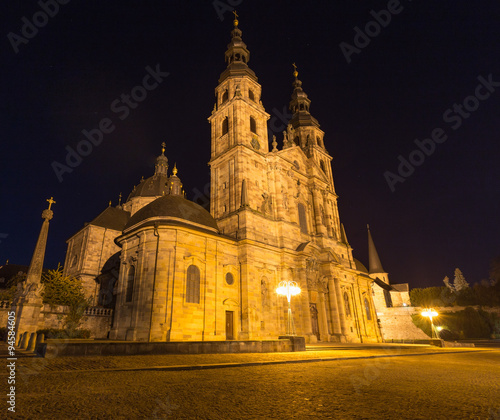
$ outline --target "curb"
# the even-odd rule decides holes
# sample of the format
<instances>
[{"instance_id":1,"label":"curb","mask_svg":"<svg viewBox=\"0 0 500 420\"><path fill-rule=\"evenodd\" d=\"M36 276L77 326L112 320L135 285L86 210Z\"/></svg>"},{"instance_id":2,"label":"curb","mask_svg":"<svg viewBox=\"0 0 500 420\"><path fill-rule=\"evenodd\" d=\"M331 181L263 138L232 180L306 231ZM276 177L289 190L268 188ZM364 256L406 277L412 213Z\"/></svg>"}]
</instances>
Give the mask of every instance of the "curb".
<instances>
[{"instance_id":1,"label":"curb","mask_svg":"<svg viewBox=\"0 0 500 420\"><path fill-rule=\"evenodd\" d=\"M455 353L464 353L488 351L489 350L456 350L458 351L434 352L407 354L381 355L367 356L336 357L292 360L273 361L251 362L222 363L214 364L181 365L165 366L156 366L136 368L119 368L80 370L76 369L70 370L44 370L43 373L62 373L103 372L121 372L144 371L188 371L195 370L218 369L240 367L246 367L270 365L288 364L311 363L326 362L348 360L385 358L436 355ZM40 372L26 374L30 375L33 374L38 375Z\"/></svg>"}]
</instances>

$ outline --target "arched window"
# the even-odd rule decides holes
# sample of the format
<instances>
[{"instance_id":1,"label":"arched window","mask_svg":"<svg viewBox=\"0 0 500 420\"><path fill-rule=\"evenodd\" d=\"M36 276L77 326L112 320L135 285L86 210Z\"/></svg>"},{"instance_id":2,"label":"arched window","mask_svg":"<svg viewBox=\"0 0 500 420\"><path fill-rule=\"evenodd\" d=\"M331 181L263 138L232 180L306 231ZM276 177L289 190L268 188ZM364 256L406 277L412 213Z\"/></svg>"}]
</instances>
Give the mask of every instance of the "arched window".
<instances>
[{"instance_id":1,"label":"arched window","mask_svg":"<svg viewBox=\"0 0 500 420\"><path fill-rule=\"evenodd\" d=\"M320 163L320 167L322 171L326 174L326 169L325 164L323 160L321 160Z\"/></svg>"},{"instance_id":2,"label":"arched window","mask_svg":"<svg viewBox=\"0 0 500 420\"><path fill-rule=\"evenodd\" d=\"M307 221L306 213L304 205L300 203L299 202L298 207L299 224L302 233L308 234Z\"/></svg>"},{"instance_id":3,"label":"arched window","mask_svg":"<svg viewBox=\"0 0 500 420\"><path fill-rule=\"evenodd\" d=\"M223 92L222 97L221 104L227 101L228 99L228 91L227 89Z\"/></svg>"},{"instance_id":4,"label":"arched window","mask_svg":"<svg viewBox=\"0 0 500 420\"><path fill-rule=\"evenodd\" d=\"M294 139L294 143L298 146L300 146L300 140L298 136L297 135Z\"/></svg>"},{"instance_id":5,"label":"arched window","mask_svg":"<svg viewBox=\"0 0 500 420\"><path fill-rule=\"evenodd\" d=\"M347 292L344 292L344 303L346 316L351 316L351 310L350 306L349 299Z\"/></svg>"},{"instance_id":6,"label":"arched window","mask_svg":"<svg viewBox=\"0 0 500 420\"><path fill-rule=\"evenodd\" d=\"M250 90L248 91L249 99L250 99L254 101L255 101L255 99L254 94L252 90Z\"/></svg>"},{"instance_id":7,"label":"arched window","mask_svg":"<svg viewBox=\"0 0 500 420\"><path fill-rule=\"evenodd\" d=\"M78 258L77 255L74 255L72 259L71 265L69 266L74 267L77 265Z\"/></svg>"},{"instance_id":8,"label":"arched window","mask_svg":"<svg viewBox=\"0 0 500 420\"><path fill-rule=\"evenodd\" d=\"M228 133L228 117L225 117L225 118L222 123L222 135L224 135Z\"/></svg>"},{"instance_id":9,"label":"arched window","mask_svg":"<svg viewBox=\"0 0 500 420\"><path fill-rule=\"evenodd\" d=\"M252 117L250 117L250 131L253 133L257 134L256 123L255 119Z\"/></svg>"},{"instance_id":10,"label":"arched window","mask_svg":"<svg viewBox=\"0 0 500 420\"><path fill-rule=\"evenodd\" d=\"M366 297L365 296L364 301L365 308L367 320L371 320L371 312L369 303Z\"/></svg>"},{"instance_id":11,"label":"arched window","mask_svg":"<svg viewBox=\"0 0 500 420\"><path fill-rule=\"evenodd\" d=\"M131 265L128 270L127 278L126 295L125 302L132 302L134 285L135 275L135 267Z\"/></svg>"},{"instance_id":12,"label":"arched window","mask_svg":"<svg viewBox=\"0 0 500 420\"><path fill-rule=\"evenodd\" d=\"M193 265L190 265L187 270L186 289L186 303L200 303L200 273L199 268Z\"/></svg>"},{"instance_id":13,"label":"arched window","mask_svg":"<svg viewBox=\"0 0 500 420\"><path fill-rule=\"evenodd\" d=\"M317 144L318 146L323 147L322 141L320 137L319 136L316 138Z\"/></svg>"}]
</instances>

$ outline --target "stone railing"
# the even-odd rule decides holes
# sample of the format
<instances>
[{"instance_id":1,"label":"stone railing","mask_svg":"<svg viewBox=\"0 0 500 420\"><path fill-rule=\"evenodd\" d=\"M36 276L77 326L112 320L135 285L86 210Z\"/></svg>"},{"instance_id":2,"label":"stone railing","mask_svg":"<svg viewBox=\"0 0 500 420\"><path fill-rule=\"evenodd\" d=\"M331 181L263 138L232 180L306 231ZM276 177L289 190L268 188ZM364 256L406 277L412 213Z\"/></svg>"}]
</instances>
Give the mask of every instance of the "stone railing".
<instances>
[{"instance_id":1,"label":"stone railing","mask_svg":"<svg viewBox=\"0 0 500 420\"><path fill-rule=\"evenodd\" d=\"M0 301L0 309L5 309L10 308L12 303L9 301Z\"/></svg>"},{"instance_id":2,"label":"stone railing","mask_svg":"<svg viewBox=\"0 0 500 420\"><path fill-rule=\"evenodd\" d=\"M105 308L97 307L89 307L85 309L84 315L87 316L111 316L114 310Z\"/></svg>"}]
</instances>

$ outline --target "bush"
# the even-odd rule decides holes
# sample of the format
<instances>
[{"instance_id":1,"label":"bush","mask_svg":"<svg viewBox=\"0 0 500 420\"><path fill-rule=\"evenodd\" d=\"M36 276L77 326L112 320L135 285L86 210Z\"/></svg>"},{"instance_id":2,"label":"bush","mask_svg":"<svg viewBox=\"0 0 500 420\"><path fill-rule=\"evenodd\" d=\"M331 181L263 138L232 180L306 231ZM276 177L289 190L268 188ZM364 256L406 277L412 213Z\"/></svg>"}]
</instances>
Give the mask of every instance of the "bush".
<instances>
[{"instance_id":1,"label":"bush","mask_svg":"<svg viewBox=\"0 0 500 420\"><path fill-rule=\"evenodd\" d=\"M72 339L77 338L86 339L90 338L91 331L87 329L79 329L73 330L61 329L50 328L44 329L37 330L37 334L39 333L43 333L46 339Z\"/></svg>"}]
</instances>

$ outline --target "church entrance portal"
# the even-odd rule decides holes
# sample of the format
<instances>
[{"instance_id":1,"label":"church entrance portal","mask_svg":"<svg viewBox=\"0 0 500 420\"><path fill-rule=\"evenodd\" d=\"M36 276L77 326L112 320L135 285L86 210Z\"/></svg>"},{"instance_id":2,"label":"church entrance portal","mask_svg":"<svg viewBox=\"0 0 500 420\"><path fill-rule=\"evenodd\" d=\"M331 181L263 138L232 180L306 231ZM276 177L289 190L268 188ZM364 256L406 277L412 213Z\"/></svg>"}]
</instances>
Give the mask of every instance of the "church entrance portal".
<instances>
[{"instance_id":1,"label":"church entrance portal","mask_svg":"<svg viewBox=\"0 0 500 420\"><path fill-rule=\"evenodd\" d=\"M234 312L232 311L226 311L226 340L232 340L234 339L233 330L234 332L233 320L233 316Z\"/></svg>"},{"instance_id":2,"label":"church entrance portal","mask_svg":"<svg viewBox=\"0 0 500 420\"><path fill-rule=\"evenodd\" d=\"M320 335L318 321L318 311L315 303L310 303L311 320L312 326L312 333L317 336L318 342L320 339Z\"/></svg>"}]
</instances>

